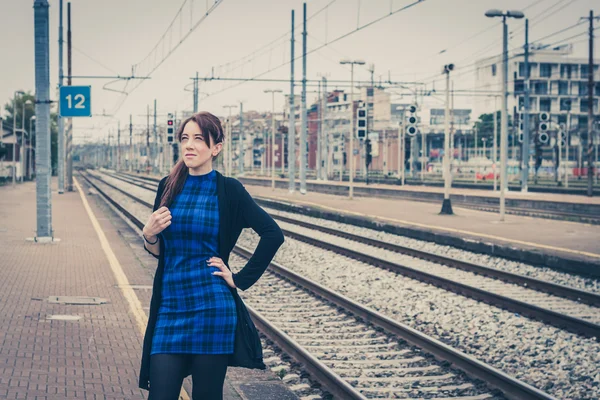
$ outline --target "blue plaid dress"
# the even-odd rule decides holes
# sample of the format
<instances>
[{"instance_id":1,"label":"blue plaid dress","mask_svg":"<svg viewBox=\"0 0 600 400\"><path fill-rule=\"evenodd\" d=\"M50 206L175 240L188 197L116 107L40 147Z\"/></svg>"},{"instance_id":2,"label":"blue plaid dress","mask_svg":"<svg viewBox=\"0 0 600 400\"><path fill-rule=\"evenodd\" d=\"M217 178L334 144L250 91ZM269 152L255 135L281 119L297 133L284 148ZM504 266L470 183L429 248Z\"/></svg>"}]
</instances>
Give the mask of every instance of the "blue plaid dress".
<instances>
[{"instance_id":1,"label":"blue plaid dress","mask_svg":"<svg viewBox=\"0 0 600 400\"><path fill-rule=\"evenodd\" d=\"M213 256L218 257L219 214L216 181L216 172L214 170L207 174L198 176L188 175L182 193L178 194L169 208L172 215L172 223L161 234L165 247L165 265L163 281L162 297L152 343L151 354L166 353L207 354L232 354L234 349L234 338L237 319L235 302L228 286L222 277L211 274L219 268L206 265L206 260Z\"/></svg>"}]
</instances>

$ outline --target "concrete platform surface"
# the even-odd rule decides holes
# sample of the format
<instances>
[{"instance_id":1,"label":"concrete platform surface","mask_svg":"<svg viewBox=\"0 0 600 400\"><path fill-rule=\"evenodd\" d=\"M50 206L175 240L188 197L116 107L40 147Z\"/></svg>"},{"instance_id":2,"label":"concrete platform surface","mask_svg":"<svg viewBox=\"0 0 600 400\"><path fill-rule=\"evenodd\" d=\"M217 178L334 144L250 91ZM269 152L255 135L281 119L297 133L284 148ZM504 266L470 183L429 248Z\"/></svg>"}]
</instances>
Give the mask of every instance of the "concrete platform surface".
<instances>
[{"instance_id":1,"label":"concrete platform surface","mask_svg":"<svg viewBox=\"0 0 600 400\"><path fill-rule=\"evenodd\" d=\"M554 193L541 193L531 192L523 193L519 191L509 191L505 194L507 199L531 200L557 202L600 205L600 196L590 197L581 195L577 195ZM367 185L361 182L354 182L354 188L365 188L395 190L407 192L437 193L444 194L444 187L417 185L406 185L402 186L391 184L371 184ZM496 199L500 197L500 192L481 189L451 188L451 196L484 197ZM323 181L307 179L307 183L314 184L324 184L344 187L348 187L348 181L342 182L333 180ZM261 179L271 181L270 177L260 176L245 174L244 177L255 179ZM288 182L288 179L275 178L276 182ZM297 187L299 187L299 180L296 180Z\"/></svg>"},{"instance_id":2,"label":"concrete platform surface","mask_svg":"<svg viewBox=\"0 0 600 400\"><path fill-rule=\"evenodd\" d=\"M137 387L143 336L151 294L152 277L157 261L144 251L139 236L96 195L89 195L86 186L82 190L88 203L87 208L78 191L58 195L54 177L52 197L52 215L55 243L41 244L26 240L35 236L36 223L35 182L29 182L12 187L0 187L0 318L0 399L146 399L148 393ZM230 367L225 385L225 400L242 399L297 398L271 371L252 371ZM63 299L56 296L85 296L87 299L71 298ZM93 226L89 211L96 217L97 225ZM190 383L188 378L183 386L191 393ZM96 227L103 232L104 239L98 234Z\"/></svg>"}]
</instances>

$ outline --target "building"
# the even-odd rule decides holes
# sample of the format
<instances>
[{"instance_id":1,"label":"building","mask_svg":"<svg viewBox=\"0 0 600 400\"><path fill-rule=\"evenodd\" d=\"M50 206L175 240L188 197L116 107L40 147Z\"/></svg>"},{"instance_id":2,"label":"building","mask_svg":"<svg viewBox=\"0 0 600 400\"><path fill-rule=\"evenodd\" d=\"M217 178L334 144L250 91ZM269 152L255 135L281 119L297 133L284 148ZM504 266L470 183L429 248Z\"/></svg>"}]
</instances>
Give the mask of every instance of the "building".
<instances>
[{"instance_id":1,"label":"building","mask_svg":"<svg viewBox=\"0 0 600 400\"><path fill-rule=\"evenodd\" d=\"M529 56L530 84L530 111L533 116L534 122L539 112L549 112L554 122L559 123L567 123L567 115L570 114L570 125L574 135L581 133L583 137L587 137L588 89L588 74L590 73L587 58L571 58L572 46L561 46L549 49L540 45L531 47ZM513 115L524 107L525 67L523 49L509 55L508 70L508 109L509 115ZM501 92L502 61L500 56L478 60L477 65L475 87L481 91ZM594 64L593 113L598 119L600 92L600 73L597 60ZM491 113L494 109L494 97L490 97L477 103L476 116L485 113ZM500 108L500 98L498 93L497 107Z\"/></svg>"},{"instance_id":2,"label":"building","mask_svg":"<svg viewBox=\"0 0 600 400\"><path fill-rule=\"evenodd\" d=\"M16 180L21 180L23 176L28 176L31 167L33 173L36 167L30 158L34 158L35 154L33 150L29 151L29 141L26 137L26 151L22 151L21 146L22 135L18 129L17 134L17 142L15 145L15 137L13 134L12 126L8 127L0 123L2 127L0 134L0 180L5 180L12 179L13 161L13 146L15 146L16 176ZM21 161L24 155L25 166Z\"/></svg>"}]
</instances>

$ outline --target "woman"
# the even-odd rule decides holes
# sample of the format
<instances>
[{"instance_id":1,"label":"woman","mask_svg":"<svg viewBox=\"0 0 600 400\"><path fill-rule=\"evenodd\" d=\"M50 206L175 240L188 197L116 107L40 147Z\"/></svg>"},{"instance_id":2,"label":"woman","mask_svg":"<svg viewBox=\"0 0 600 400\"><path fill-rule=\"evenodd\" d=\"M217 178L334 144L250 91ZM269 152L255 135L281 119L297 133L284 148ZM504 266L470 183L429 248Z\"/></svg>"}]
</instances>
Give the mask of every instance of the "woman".
<instances>
[{"instance_id":1,"label":"woman","mask_svg":"<svg viewBox=\"0 0 600 400\"><path fill-rule=\"evenodd\" d=\"M213 169L212 162L222 150L224 136L220 120L209 112L201 112L183 121L176 134L181 157L168 176L162 179L159 185L152 214L143 229L146 250L160 260L155 276L148 324L145 336L139 386L150 391L149 398L155 400L178 399L183 379L191 373L193 381L192 398L205 400L222 399L223 385L228 365L235 365L253 368L264 368L259 340L252 322L243 318L248 314L239 311L239 299L236 289L246 290L260 278L283 241L281 230L269 215L256 204L238 180L225 177ZM257 232L261 238L253 256L239 273L233 275L227 264L230 253L243 229L249 227ZM249 351L241 343L255 343ZM240 335L254 336L249 339Z\"/></svg>"}]
</instances>

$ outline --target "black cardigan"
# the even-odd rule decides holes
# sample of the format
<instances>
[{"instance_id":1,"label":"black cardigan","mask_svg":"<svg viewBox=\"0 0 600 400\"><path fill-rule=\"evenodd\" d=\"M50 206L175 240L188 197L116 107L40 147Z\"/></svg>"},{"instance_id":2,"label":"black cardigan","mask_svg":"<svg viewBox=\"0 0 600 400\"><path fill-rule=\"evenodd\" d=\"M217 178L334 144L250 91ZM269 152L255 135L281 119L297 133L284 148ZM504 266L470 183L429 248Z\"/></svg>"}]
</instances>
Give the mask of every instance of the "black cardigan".
<instances>
[{"instance_id":1,"label":"black cardigan","mask_svg":"<svg viewBox=\"0 0 600 400\"><path fill-rule=\"evenodd\" d=\"M233 276L234 283L239 289L244 290L248 289L261 277L284 240L284 236L276 223L264 210L257 205L241 183L233 178L225 177L216 170L219 213L219 255L228 267L229 255L236 243L243 228L252 228L260 237L260 241L253 255L241 271ZM150 354L154 329L161 300L164 265L164 242L160 240L160 253L158 257L146 249L151 254L158 259L158 266L154 278L148 323L144 339L139 384L139 388L149 389ZM160 180L154 204L153 211L159 208L166 178Z\"/></svg>"}]
</instances>

